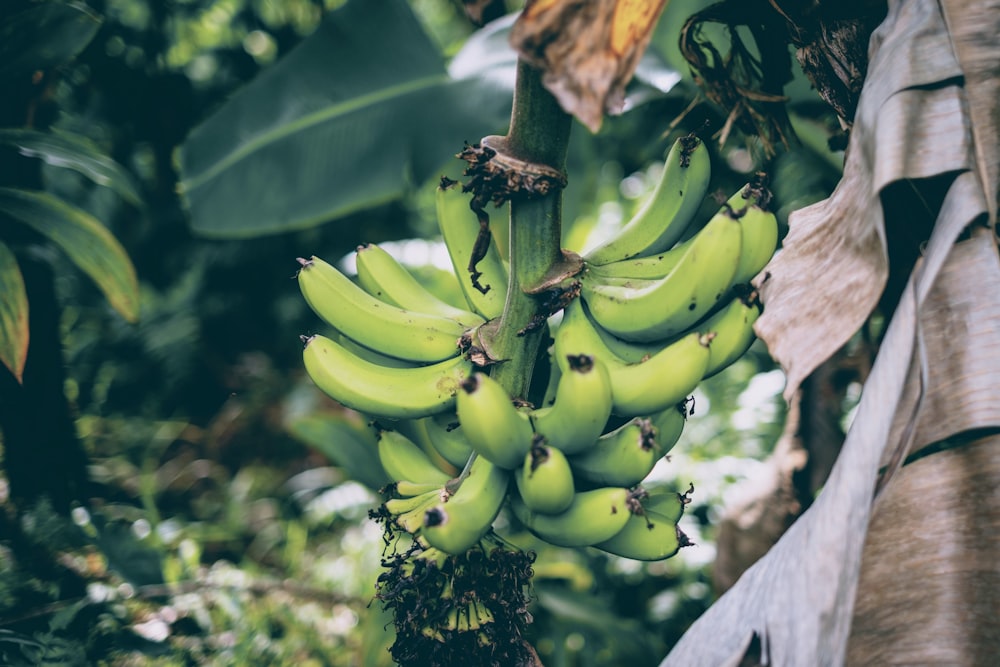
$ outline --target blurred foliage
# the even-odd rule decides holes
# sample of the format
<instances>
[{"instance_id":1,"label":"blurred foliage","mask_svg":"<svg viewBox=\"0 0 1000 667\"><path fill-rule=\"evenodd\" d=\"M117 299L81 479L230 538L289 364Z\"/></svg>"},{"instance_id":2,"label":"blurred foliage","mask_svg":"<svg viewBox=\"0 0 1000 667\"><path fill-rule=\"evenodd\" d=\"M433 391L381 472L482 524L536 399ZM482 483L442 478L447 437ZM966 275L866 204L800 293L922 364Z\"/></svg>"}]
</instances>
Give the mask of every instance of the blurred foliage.
<instances>
[{"instance_id":1,"label":"blurred foliage","mask_svg":"<svg viewBox=\"0 0 1000 667\"><path fill-rule=\"evenodd\" d=\"M390 625L372 599L383 539L366 515L374 500L379 471L358 472L348 446L364 447L356 418L317 392L302 372L298 336L319 326L293 282L296 255L344 257L360 242L407 241L391 247L443 294L454 289L453 276L440 270L431 182L415 183L402 199L348 215L337 223L258 239L219 242L193 236L177 192L176 148L236 90L295 48L339 2L328 0L88 0L103 20L93 39L72 63L60 67L51 91L52 129L90 142L120 165L145 205L140 208L79 172L50 164L40 165L43 187L92 215L120 239L139 275L141 311L135 326L116 316L94 284L71 267L54 263L68 376L66 388L91 465L88 502L66 518L44 505L13 508L0 481L0 664L213 665L387 665ZM511 539L537 551L532 639L546 665L653 665L714 598L705 569L714 559L714 523L727 491L754 471L775 441L783 420L782 379L759 342L744 359L700 387L693 417L678 445L653 473L655 482L695 492L682 526L698 545L663 563L638 563L589 551L554 549L520 533ZM662 155L678 132L719 130L725 118L707 103L685 112L696 93L676 50L677 26L703 2L672 0L651 46L680 75L620 117L610 118L596 136L577 126L572 133L565 198L567 247L581 248L592 235L612 233L652 189ZM761 164L752 139L732 135L725 146L712 145L716 166L713 188L732 193L754 169L769 167L782 214L826 195L838 178L837 155L824 150L832 119L799 84L792 105L806 140L771 164ZM410 6L444 59L458 53L474 30L453 0L410 0Z\"/></svg>"}]
</instances>

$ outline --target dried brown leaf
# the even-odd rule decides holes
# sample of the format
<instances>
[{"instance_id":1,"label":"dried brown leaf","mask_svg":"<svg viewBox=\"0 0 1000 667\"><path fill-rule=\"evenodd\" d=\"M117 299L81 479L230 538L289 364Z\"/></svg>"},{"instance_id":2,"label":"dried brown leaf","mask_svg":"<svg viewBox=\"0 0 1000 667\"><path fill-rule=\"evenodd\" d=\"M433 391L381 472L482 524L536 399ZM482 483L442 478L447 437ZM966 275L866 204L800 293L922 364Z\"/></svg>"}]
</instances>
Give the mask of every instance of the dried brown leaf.
<instances>
[{"instance_id":1,"label":"dried brown leaf","mask_svg":"<svg viewBox=\"0 0 1000 667\"><path fill-rule=\"evenodd\" d=\"M963 92L957 85L962 73L952 51L947 29L935 2L898 3L872 37L874 53L849 145L843 179L829 198L791 214L789 233L782 248L765 270L769 278L760 288L766 308L755 328L787 375L786 400L806 376L837 350L859 329L880 299L889 269L880 192L892 182L930 177L973 167Z\"/></svg>"},{"instance_id":2,"label":"dried brown leaf","mask_svg":"<svg viewBox=\"0 0 1000 667\"><path fill-rule=\"evenodd\" d=\"M625 88L650 40L654 27L668 0L536 0L529 3L512 28L510 42L523 60L544 71L543 84L556 98L565 111L575 116L594 133L600 129L604 113L620 114L624 102Z\"/></svg>"}]
</instances>

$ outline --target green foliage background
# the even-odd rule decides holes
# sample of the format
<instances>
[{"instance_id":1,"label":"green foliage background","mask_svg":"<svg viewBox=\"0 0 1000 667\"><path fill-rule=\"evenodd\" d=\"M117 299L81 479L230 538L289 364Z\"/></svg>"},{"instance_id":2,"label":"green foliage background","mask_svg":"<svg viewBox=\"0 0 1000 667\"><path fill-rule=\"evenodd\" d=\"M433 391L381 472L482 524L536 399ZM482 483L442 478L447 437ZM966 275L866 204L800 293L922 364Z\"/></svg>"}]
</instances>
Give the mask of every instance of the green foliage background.
<instances>
[{"instance_id":1,"label":"green foliage background","mask_svg":"<svg viewBox=\"0 0 1000 667\"><path fill-rule=\"evenodd\" d=\"M410 0L417 21L398 52L419 49L440 61L435 88L415 101L424 115L393 119L393 136L380 136L377 124L356 126L364 145L321 145L337 162L304 163L294 147L285 146L274 167L338 183L329 170L352 171L373 189L366 197L319 215L292 215L304 201L288 182L269 191L275 210L289 211L290 224L240 228L241 214L220 218L235 198L205 197L203 210L183 184L195 151L211 139L225 143L234 123L213 126L212 115L248 95L237 91L250 81L265 96L269 72L298 57L281 79L301 93L288 71L310 67L317 77L333 65L292 49L317 30L324 15L345 3L329 0L183 0L90 0L88 6L103 19L94 38L72 63L60 66L49 97L52 128L92 143L122 166L142 202L140 207L61 163L41 165L45 189L98 219L121 242L138 273L140 312L136 325L117 316L89 278L54 259L69 400L90 462L88 496L67 518L45 505L13 507L0 490L12 536L0 536L0 664L215 665L388 665L389 625L372 598L382 540L377 527L366 519L379 475L363 465L366 443L361 424L316 391L302 372L298 335L318 326L292 282L296 255L344 256L360 242L412 241L395 247L440 291L454 287L434 264L433 184L451 153L479 137L435 134L433 145L391 154L370 147L395 146L426 130L425 120L448 109L489 134L510 109L499 77L514 61L488 62L490 30L456 84L443 73L475 32L454 1ZM533 641L546 665L653 665L713 598L707 570L713 558L713 526L727 490L751 473L773 445L782 425L781 378L759 343L745 359L701 387L694 417L677 447L654 473L657 482L696 490L684 527L698 545L663 563L640 564L593 553L547 547L522 534L511 537L523 547L537 549ZM677 27L704 2L673 0L650 47L650 62L630 93L636 106L594 135L574 126L566 194L567 246L578 247L589 234L607 233L629 216L656 180L656 162L669 144L668 129L696 93L676 50ZM825 195L838 176L823 152L807 145L784 153L773 166L782 213ZM753 142L736 137L716 151L714 188L731 193L757 164ZM701 104L675 132L723 124L719 111ZM803 130L825 140L824 117L802 93ZM373 85L362 54L340 53L356 76L360 87ZM376 4L353 0L355 16L378 23ZM281 97L266 113L279 114L295 102ZM471 99L484 106L452 109Z\"/></svg>"}]
</instances>

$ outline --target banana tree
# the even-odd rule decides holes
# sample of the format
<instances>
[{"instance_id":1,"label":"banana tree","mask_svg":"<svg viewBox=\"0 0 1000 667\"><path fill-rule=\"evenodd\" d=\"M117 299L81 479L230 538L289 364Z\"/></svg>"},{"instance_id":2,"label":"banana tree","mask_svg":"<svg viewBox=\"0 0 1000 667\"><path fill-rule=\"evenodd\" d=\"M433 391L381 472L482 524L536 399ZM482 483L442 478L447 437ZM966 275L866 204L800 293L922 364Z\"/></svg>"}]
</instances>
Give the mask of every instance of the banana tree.
<instances>
[{"instance_id":1,"label":"banana tree","mask_svg":"<svg viewBox=\"0 0 1000 667\"><path fill-rule=\"evenodd\" d=\"M782 109L788 43L850 134L844 177L832 197L793 214L783 249L755 281L766 309L755 327L787 374L786 396L793 405L805 380L879 310L889 319L851 431L832 473L815 503L687 634L665 660L665 664L737 664L743 659L795 664L837 664L879 651L930 656L908 630L940 621L933 605L904 604L925 614L903 620L885 612L922 588L911 583L913 573L941 567L941 560L917 558L907 573L884 571L897 558L946 548L927 522L959 518L963 525L995 516L994 497L979 491L976 503L914 502L914 492L940 498L943 485L923 484L924 476L988 459L989 438L999 416L985 384L996 362L991 338L997 330L992 301L961 283L974 273L995 271L995 73L989 35L996 35L997 5L975 10L959 3L860 3L810 12L773 3L721 2L693 16L681 32L681 46L708 98L730 113L723 135L734 128L761 137L764 153L790 140L793 122ZM468 123L466 100L476 90L491 104L497 98L477 88L488 76L464 79L461 54L444 73L435 58L415 47L402 71L384 67L378 81L341 73L347 89L321 90L310 80L301 107L285 112L275 87L291 95L297 86L277 69L193 133L180 155L194 228L213 236L237 236L312 225L397 195L407 187L407 174L427 175L441 160L442 115L427 116L419 134L400 133L399 109L419 109L428 94L449 99L444 111ZM528 397L546 316L580 300L566 285L581 269L580 257L560 250L560 199L570 114L595 131L607 111L618 109L652 23L667 3L592 3L546 3L529 3L512 33L520 56L509 132L464 150L474 213L485 248L491 246L487 203L510 200L510 279L503 309L488 314L468 348L487 361L504 360L491 375L508 397ZM330 18L326 43L319 38L290 70L320 54L335 63L337 45L384 39L386 25L366 25L356 1ZM384 596L434 646L438 625L424 623L427 609L404 588L421 568L407 552L397 559ZM511 601L504 654L519 664L538 660L521 638L520 593L526 562L514 558L503 563L514 584L489 596ZM935 636L958 660L995 652L980 609L995 606L995 589L979 587L970 610L972 639ZM960 536L979 540L948 568L946 583L964 587L974 573L994 573L994 564L974 558L993 534L978 530ZM757 50L734 47L726 58L699 29L706 22L749 27ZM295 207L274 209L247 182L303 191ZM449 514L446 503L416 510L414 520L430 541ZM364 155L385 169L385 178L360 180L350 157ZM347 154L315 150L351 128L358 150ZM288 155L312 156L303 171L270 169ZM978 474L960 478L988 490L992 465L976 465ZM601 62L602 50L572 49L573 43L606 44L620 57ZM474 285L485 249L476 245L467 267ZM497 622L491 617L466 612L465 630ZM480 394L480 380L452 387L459 397ZM405 456L399 448L380 460L385 473ZM480 458L472 456L456 479L466 483ZM483 650L476 631L470 644L454 644L455 651ZM318 269L316 259L303 259L300 281ZM387 24L402 17L399 3L388 3ZM422 657L404 646L396 656L402 663ZM975 345L951 346L954 336L976 336ZM386 503L388 515L407 516L411 510ZM305 360L324 349L310 336ZM495 541L483 553L514 553ZM552 539L572 539L542 527L533 528ZM344 197L324 196L332 179ZM338 399L357 387L331 387ZM539 188L524 197L514 194L519 186ZM495 128L472 123L479 137ZM531 527L533 515L516 511L516 515ZM871 638L893 637L873 647ZM498 636L486 634L492 651Z\"/></svg>"}]
</instances>

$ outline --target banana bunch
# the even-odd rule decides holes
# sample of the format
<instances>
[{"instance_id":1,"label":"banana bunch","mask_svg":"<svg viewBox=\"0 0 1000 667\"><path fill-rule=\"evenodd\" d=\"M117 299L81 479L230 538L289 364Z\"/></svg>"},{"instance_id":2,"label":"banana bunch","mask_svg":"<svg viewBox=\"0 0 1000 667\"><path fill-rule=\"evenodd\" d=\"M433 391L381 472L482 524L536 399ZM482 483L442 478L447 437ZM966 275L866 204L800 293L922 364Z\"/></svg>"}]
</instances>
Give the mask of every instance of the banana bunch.
<instances>
[{"instance_id":1,"label":"banana bunch","mask_svg":"<svg viewBox=\"0 0 1000 667\"><path fill-rule=\"evenodd\" d=\"M509 269L493 243L484 251L466 199L458 190L438 189L438 219L465 301L450 304L433 295L385 250L372 243L358 248L356 281L316 256L299 260L298 284L306 301L334 332L303 337L305 368L318 387L338 401L372 417L379 430L378 459L393 482L377 515L389 529L409 534L421 549L459 556L491 539L493 523L506 505L521 526L548 543L568 547L589 546L630 559L655 560L669 557L688 541L676 525L688 500L686 493L647 494L642 483L681 437L695 386L737 360L754 340L753 325L761 310L748 280L761 271L777 247L777 221L766 209L767 190L755 182L735 193L700 229L689 230L709 186L710 162L706 146L694 137L683 137L669 150L662 177L649 201L615 237L584 253L579 296L564 307L549 350L549 385L537 407L511 394L464 352L483 324L503 314ZM449 631L490 623L474 608L458 609L442 628Z\"/></svg>"}]
</instances>

